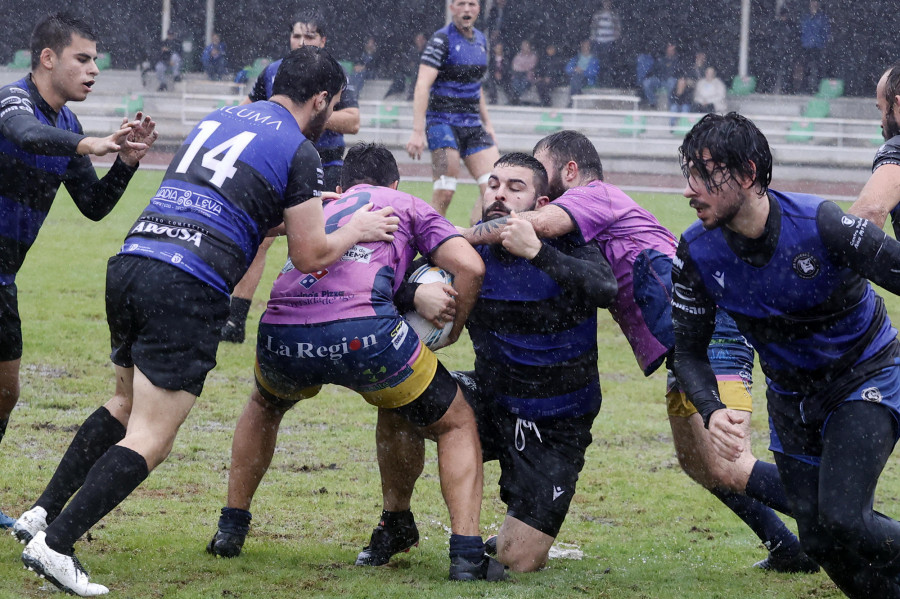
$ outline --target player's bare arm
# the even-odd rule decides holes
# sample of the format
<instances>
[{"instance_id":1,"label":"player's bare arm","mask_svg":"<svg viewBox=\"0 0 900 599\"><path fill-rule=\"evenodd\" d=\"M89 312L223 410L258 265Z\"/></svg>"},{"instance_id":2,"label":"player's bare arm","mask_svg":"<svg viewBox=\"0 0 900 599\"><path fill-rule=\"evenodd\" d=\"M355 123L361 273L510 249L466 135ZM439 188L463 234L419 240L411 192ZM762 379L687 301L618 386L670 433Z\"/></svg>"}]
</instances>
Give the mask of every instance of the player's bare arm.
<instances>
[{"instance_id":1,"label":"player's bare arm","mask_svg":"<svg viewBox=\"0 0 900 599\"><path fill-rule=\"evenodd\" d=\"M848 213L868 219L880 227L883 227L891 210L900 203L900 165L892 164L885 164L875 170L860 193L859 197L848 210Z\"/></svg>"},{"instance_id":2,"label":"player's bare arm","mask_svg":"<svg viewBox=\"0 0 900 599\"><path fill-rule=\"evenodd\" d=\"M326 129L342 134L355 134L359 131L360 125L360 112L358 108L352 107L334 111L326 123Z\"/></svg>"},{"instance_id":3,"label":"player's bare arm","mask_svg":"<svg viewBox=\"0 0 900 599\"><path fill-rule=\"evenodd\" d=\"M419 68L415 87L413 103L413 129L411 137L406 146L409 156L417 160L421 158L425 148L425 119L431 88L439 73L438 69L427 65L420 65Z\"/></svg>"},{"instance_id":4,"label":"player's bare arm","mask_svg":"<svg viewBox=\"0 0 900 599\"><path fill-rule=\"evenodd\" d=\"M551 203L535 211L519 213L518 217L528 221L532 225L537 236L541 238L552 238L559 237L575 230L575 225L568 213L561 208ZM507 223L508 217L503 217L479 224L469 228L459 229L462 236L473 245L501 243L500 232Z\"/></svg>"}]
</instances>

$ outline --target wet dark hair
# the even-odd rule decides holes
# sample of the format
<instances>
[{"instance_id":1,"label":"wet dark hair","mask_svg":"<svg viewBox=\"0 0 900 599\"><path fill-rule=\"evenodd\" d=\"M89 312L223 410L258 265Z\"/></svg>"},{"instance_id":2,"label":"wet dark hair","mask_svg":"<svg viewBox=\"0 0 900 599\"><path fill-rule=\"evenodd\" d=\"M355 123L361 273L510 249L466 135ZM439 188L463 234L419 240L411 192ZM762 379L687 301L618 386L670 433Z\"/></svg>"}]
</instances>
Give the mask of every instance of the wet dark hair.
<instances>
[{"instance_id":1,"label":"wet dark hair","mask_svg":"<svg viewBox=\"0 0 900 599\"><path fill-rule=\"evenodd\" d=\"M888 74L884 90L887 102L888 112L892 111L895 104L895 97L900 94L900 62L897 62L887 70Z\"/></svg>"},{"instance_id":2,"label":"wet dark hair","mask_svg":"<svg viewBox=\"0 0 900 599\"><path fill-rule=\"evenodd\" d=\"M574 161L581 172L588 176L603 180L602 162L596 149L589 139L581 133L573 130L564 130L552 134L540 140L533 149L533 155L541 151L548 151L556 167L561 167L569 161Z\"/></svg>"},{"instance_id":3,"label":"wet dark hair","mask_svg":"<svg viewBox=\"0 0 900 599\"><path fill-rule=\"evenodd\" d=\"M345 156L341 176L341 186L344 191L358 184L367 184L387 187L399 180L399 170L393 155L383 144L359 142L350 148Z\"/></svg>"},{"instance_id":4,"label":"wet dark hair","mask_svg":"<svg viewBox=\"0 0 900 599\"><path fill-rule=\"evenodd\" d=\"M735 112L731 112L725 115L707 114L688 132L679 148L679 154L683 175L687 178L692 167L696 170L707 191L713 192L721 188L737 177L750 178L760 194L765 193L771 181L772 171L772 155L766 138L751 120ZM704 158L704 151L709 151L709 159Z\"/></svg>"},{"instance_id":5,"label":"wet dark hair","mask_svg":"<svg viewBox=\"0 0 900 599\"><path fill-rule=\"evenodd\" d=\"M36 69L40 63L40 55L44 48L49 48L59 56L71 42L74 34L92 41L98 40L96 34L88 23L66 13L53 13L45 16L33 29L30 40L31 64L32 70Z\"/></svg>"},{"instance_id":6,"label":"wet dark hair","mask_svg":"<svg viewBox=\"0 0 900 599\"><path fill-rule=\"evenodd\" d=\"M326 33L327 25L322 13L314 9L309 9L297 13L291 22L290 27L291 34L293 32L293 28L298 22L312 26L319 35L323 37L327 37Z\"/></svg>"},{"instance_id":7,"label":"wet dark hair","mask_svg":"<svg viewBox=\"0 0 900 599\"><path fill-rule=\"evenodd\" d=\"M513 152L502 155L494 164L494 168L503 166L522 167L530 169L533 173L533 181L537 197L546 195L548 186L548 173L542 164L532 156L519 152Z\"/></svg>"},{"instance_id":8,"label":"wet dark hair","mask_svg":"<svg viewBox=\"0 0 900 599\"><path fill-rule=\"evenodd\" d=\"M346 84L346 76L342 67L325 49L314 46L304 46L292 51L282 60L275 77L271 95L285 95L298 104L302 104L321 91L326 91L330 97L334 97L343 90Z\"/></svg>"}]
</instances>

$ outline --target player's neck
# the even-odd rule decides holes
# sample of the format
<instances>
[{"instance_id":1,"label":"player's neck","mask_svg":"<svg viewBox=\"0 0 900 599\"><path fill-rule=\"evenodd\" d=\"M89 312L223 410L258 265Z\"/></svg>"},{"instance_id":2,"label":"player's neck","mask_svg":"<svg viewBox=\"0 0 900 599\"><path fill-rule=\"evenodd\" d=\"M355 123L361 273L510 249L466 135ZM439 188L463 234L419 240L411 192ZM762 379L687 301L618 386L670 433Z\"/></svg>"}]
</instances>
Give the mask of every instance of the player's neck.
<instances>
[{"instance_id":1,"label":"player's neck","mask_svg":"<svg viewBox=\"0 0 900 599\"><path fill-rule=\"evenodd\" d=\"M32 81L39 94L48 105L55 111L59 113L68 100L60 94L54 90L49 71L38 69L32 72Z\"/></svg>"},{"instance_id":2,"label":"player's neck","mask_svg":"<svg viewBox=\"0 0 900 599\"><path fill-rule=\"evenodd\" d=\"M726 226L737 233L749 239L757 239L765 233L766 223L769 217L770 207L769 200L767 194L759 196L754 194L744 202L739 212Z\"/></svg>"}]
</instances>

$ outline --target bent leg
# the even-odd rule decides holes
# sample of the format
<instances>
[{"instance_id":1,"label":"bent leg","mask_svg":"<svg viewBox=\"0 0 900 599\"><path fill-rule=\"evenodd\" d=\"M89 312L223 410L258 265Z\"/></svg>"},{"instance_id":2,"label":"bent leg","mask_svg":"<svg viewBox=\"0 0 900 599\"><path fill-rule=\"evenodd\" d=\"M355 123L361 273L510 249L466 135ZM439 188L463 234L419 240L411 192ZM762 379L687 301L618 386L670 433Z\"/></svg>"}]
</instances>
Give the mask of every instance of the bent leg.
<instances>
[{"instance_id":1,"label":"bent leg","mask_svg":"<svg viewBox=\"0 0 900 599\"><path fill-rule=\"evenodd\" d=\"M409 510L414 487L423 470L425 453L424 439L420 431L405 418L394 410L379 409L376 430L376 444L383 499L383 510L387 512L400 512Z\"/></svg>"},{"instance_id":2,"label":"bent leg","mask_svg":"<svg viewBox=\"0 0 900 599\"><path fill-rule=\"evenodd\" d=\"M499 531L497 542L497 557L500 562L508 566L511 570L519 572L533 572L545 566L547 562L549 551L555 538L540 531L526 524L513 516L507 515Z\"/></svg>"}]
</instances>

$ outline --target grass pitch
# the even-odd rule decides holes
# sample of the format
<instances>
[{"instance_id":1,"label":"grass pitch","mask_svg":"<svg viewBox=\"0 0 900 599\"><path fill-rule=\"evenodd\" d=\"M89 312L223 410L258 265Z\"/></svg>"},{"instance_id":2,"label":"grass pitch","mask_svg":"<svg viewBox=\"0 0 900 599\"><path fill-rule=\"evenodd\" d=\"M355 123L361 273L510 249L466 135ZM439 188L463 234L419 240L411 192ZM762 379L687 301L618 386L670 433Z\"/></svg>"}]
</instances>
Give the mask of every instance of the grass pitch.
<instances>
[{"instance_id":1,"label":"grass pitch","mask_svg":"<svg viewBox=\"0 0 900 599\"><path fill-rule=\"evenodd\" d=\"M111 597L127 598L390 597L444 598L451 597L543 598L548 597L698 599L746 597L830 599L842 596L823 574L811 576L766 574L750 567L766 553L754 535L739 520L678 469L665 412L663 372L644 379L619 328L602 312L599 326L601 379L605 399L572 508L557 540L581 551L583 559L554 559L542 573L513 575L507 584L447 583L448 516L440 496L434 445L428 444L428 462L412 503L422 537L420 546L382 569L361 569L351 565L380 515L380 489L374 450L375 410L355 394L333 386L295 408L284 420L273 464L254 501L252 530L240 559L213 559L204 552L225 497L232 429L251 389L255 326L286 252L283 239L271 249L265 276L252 306L247 341L241 345L223 344L203 394L182 429L169 459L125 502L79 542L76 551L95 581L111 587ZM83 219L63 192L17 278L25 341L21 399L0 450L0 508L16 516L29 507L45 485L79 424L113 392L113 376L103 302L106 259L116 252L126 232L156 188L162 173L139 171L118 208L100 224ZM5 535L0 541L0 597L46 597L53 587L21 569L21 546ZM635 197L678 233L694 218L683 197L642 194ZM498 468L487 464L482 526L485 535L497 530L505 511L497 496ZM762 376L757 373L754 451L769 460ZM879 489L877 509L895 515L900 480L890 464ZM466 337L438 354L450 369L470 368L474 358ZM449 213L454 223L464 224L477 190L462 185ZM430 184L405 184L404 189L422 197L430 196ZM897 298L887 295L889 310L899 317Z\"/></svg>"}]
</instances>

